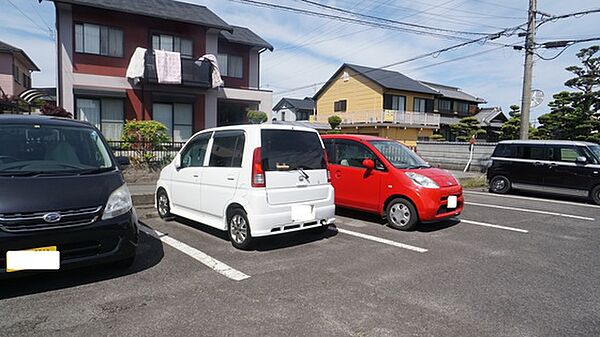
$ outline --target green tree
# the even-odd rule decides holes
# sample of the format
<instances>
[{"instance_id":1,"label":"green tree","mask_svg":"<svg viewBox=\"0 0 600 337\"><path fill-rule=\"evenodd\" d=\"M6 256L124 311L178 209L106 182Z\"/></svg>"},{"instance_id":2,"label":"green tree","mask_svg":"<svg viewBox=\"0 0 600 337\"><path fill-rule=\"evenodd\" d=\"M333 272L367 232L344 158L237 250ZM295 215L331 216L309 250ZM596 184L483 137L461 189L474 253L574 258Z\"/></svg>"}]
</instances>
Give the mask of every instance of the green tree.
<instances>
[{"instance_id":1,"label":"green tree","mask_svg":"<svg viewBox=\"0 0 600 337\"><path fill-rule=\"evenodd\" d=\"M333 115L328 118L328 122L330 125L332 129L336 129L341 123L342 121L341 117L337 116L338 115Z\"/></svg>"},{"instance_id":2,"label":"green tree","mask_svg":"<svg viewBox=\"0 0 600 337\"><path fill-rule=\"evenodd\" d=\"M261 111L255 111L251 110L247 112L247 117L250 123L255 124L259 124L263 123L267 121L268 117L266 113Z\"/></svg>"},{"instance_id":3,"label":"green tree","mask_svg":"<svg viewBox=\"0 0 600 337\"><path fill-rule=\"evenodd\" d=\"M456 124L451 125L451 129L458 134L455 140L462 142L466 142L475 135L475 139L476 138L486 134L486 130L482 129L478 120L474 117L464 117Z\"/></svg>"},{"instance_id":4,"label":"green tree","mask_svg":"<svg viewBox=\"0 0 600 337\"><path fill-rule=\"evenodd\" d=\"M163 143L170 142L170 138L167 134L168 130L166 126L156 121L134 121L125 122L121 139L122 143L121 148L135 151L135 155L131 156L131 160L133 164L143 164L149 166L158 159L154 151L163 149Z\"/></svg>"},{"instance_id":5,"label":"green tree","mask_svg":"<svg viewBox=\"0 0 600 337\"><path fill-rule=\"evenodd\" d=\"M539 121L541 125L538 129L539 137L546 139L558 139L591 141L600 143L600 60L599 54L600 46L592 46L592 47L581 49L577 54L582 66L570 66L565 69L574 74L574 77L565 82L565 85L574 91L563 91L553 95L554 100L548 104L550 112L539 117Z\"/></svg>"},{"instance_id":6,"label":"green tree","mask_svg":"<svg viewBox=\"0 0 600 337\"><path fill-rule=\"evenodd\" d=\"M439 134L433 134L430 138L429 136L430 141L435 141L440 142L445 141L445 137L444 139L443 135Z\"/></svg>"}]
</instances>

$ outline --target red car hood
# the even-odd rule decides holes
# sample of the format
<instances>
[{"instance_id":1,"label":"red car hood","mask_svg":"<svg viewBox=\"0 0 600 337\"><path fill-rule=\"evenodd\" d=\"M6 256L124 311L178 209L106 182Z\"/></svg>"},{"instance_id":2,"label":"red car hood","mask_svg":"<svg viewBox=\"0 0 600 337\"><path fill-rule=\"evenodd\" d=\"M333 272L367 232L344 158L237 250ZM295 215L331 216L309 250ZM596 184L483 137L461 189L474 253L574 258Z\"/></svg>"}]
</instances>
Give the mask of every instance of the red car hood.
<instances>
[{"instance_id":1,"label":"red car hood","mask_svg":"<svg viewBox=\"0 0 600 337\"><path fill-rule=\"evenodd\" d=\"M447 187L459 185L458 181L451 174L445 170L440 169L436 168L426 168L422 169L408 170L410 171L425 176L433 180L438 186L443 187Z\"/></svg>"}]
</instances>

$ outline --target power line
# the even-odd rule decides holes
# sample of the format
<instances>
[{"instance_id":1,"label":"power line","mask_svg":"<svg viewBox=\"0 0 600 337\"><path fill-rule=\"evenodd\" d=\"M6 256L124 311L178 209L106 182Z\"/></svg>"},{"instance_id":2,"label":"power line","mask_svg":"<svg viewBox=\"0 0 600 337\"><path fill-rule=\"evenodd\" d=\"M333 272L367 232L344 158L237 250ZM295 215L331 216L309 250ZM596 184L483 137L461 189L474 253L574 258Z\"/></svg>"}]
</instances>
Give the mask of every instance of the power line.
<instances>
[{"instance_id":1,"label":"power line","mask_svg":"<svg viewBox=\"0 0 600 337\"><path fill-rule=\"evenodd\" d=\"M34 20L24 12L10 0L7 0L10 4L26 18L31 22L38 28L46 33L50 33L50 37L52 38L53 31L52 33L51 29L50 31L46 30L50 28L48 27L45 28L40 25Z\"/></svg>"},{"instance_id":2,"label":"power line","mask_svg":"<svg viewBox=\"0 0 600 337\"><path fill-rule=\"evenodd\" d=\"M371 15L367 14L357 13L352 11L337 7L319 3L315 1L309 0L299 0L302 2L310 4L319 7L324 8L342 13L351 15L370 19L380 21L416 28L431 30L448 33L454 33L468 35L475 35L477 36L486 35L489 33L483 33L463 31L454 30L423 25L395 20Z\"/></svg>"}]
</instances>

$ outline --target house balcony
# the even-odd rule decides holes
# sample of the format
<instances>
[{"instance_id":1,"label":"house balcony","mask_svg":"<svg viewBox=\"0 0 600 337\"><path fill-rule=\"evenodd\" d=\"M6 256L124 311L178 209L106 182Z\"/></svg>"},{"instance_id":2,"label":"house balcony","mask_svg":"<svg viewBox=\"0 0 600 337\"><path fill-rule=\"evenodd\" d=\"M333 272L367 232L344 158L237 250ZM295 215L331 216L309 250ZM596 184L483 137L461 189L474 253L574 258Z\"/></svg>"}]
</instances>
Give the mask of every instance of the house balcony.
<instances>
[{"instance_id":1,"label":"house balcony","mask_svg":"<svg viewBox=\"0 0 600 337\"><path fill-rule=\"evenodd\" d=\"M194 59L181 57L182 86L207 89L212 88L212 66L209 62L203 61L199 61ZM145 58L145 73L144 82L148 84L159 84L157 74L155 56L153 52L147 52Z\"/></svg>"},{"instance_id":2,"label":"house balcony","mask_svg":"<svg viewBox=\"0 0 600 337\"><path fill-rule=\"evenodd\" d=\"M376 110L378 111L355 112L342 112L337 114L342 118L342 125L365 124L379 124L383 123L388 124L397 124L406 126L427 127L439 128L441 118L439 114L406 111L386 110Z\"/></svg>"}]
</instances>

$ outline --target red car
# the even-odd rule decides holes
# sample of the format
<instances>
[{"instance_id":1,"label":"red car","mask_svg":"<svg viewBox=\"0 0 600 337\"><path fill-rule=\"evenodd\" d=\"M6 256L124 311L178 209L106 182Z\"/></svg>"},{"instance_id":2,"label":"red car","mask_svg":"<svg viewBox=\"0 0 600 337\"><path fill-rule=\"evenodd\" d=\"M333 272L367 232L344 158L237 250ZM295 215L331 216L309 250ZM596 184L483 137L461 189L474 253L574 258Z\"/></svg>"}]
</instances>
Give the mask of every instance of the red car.
<instances>
[{"instance_id":1,"label":"red car","mask_svg":"<svg viewBox=\"0 0 600 337\"><path fill-rule=\"evenodd\" d=\"M327 152L332 183L335 190L335 205L379 214L387 219L390 226L402 230L412 230L419 221L424 222L436 221L456 216L462 212L464 201L461 184L447 171L432 167L415 153L397 141L367 135L322 135Z\"/></svg>"}]
</instances>

